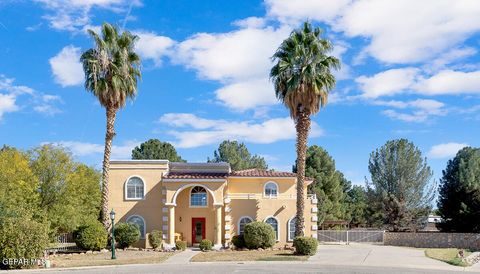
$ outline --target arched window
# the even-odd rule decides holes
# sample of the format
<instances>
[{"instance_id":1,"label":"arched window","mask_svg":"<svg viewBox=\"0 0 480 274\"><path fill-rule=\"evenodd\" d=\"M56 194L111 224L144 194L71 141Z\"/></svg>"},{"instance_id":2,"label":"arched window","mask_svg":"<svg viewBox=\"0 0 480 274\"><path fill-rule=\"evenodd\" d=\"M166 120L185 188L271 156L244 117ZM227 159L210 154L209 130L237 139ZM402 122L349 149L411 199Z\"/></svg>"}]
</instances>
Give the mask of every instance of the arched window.
<instances>
[{"instance_id":1,"label":"arched window","mask_svg":"<svg viewBox=\"0 0 480 274\"><path fill-rule=\"evenodd\" d=\"M133 215L133 216L128 217L126 222L129 223L136 224L139 228L140 232L140 236L143 240L145 237L145 222L143 218L143 217L137 215Z\"/></svg>"},{"instance_id":2,"label":"arched window","mask_svg":"<svg viewBox=\"0 0 480 274\"><path fill-rule=\"evenodd\" d=\"M190 206L195 207L207 207L207 194L206 189L200 186L196 186L192 188L190 194Z\"/></svg>"},{"instance_id":3,"label":"arched window","mask_svg":"<svg viewBox=\"0 0 480 274\"><path fill-rule=\"evenodd\" d=\"M274 231L275 231L276 239L277 241L279 238L279 229L278 222L274 217L270 217L265 220L265 222L270 225L271 225Z\"/></svg>"},{"instance_id":4,"label":"arched window","mask_svg":"<svg viewBox=\"0 0 480 274\"><path fill-rule=\"evenodd\" d=\"M236 234L240 235L244 233L245 225L252 222L253 221L251 217L245 216L246 217L241 217L238 223L238 233Z\"/></svg>"},{"instance_id":5,"label":"arched window","mask_svg":"<svg viewBox=\"0 0 480 274\"><path fill-rule=\"evenodd\" d=\"M278 185L274 182L267 182L264 187L264 196L269 197L277 197L278 191Z\"/></svg>"},{"instance_id":6,"label":"arched window","mask_svg":"<svg viewBox=\"0 0 480 274\"><path fill-rule=\"evenodd\" d=\"M144 182L141 178L134 176L129 178L127 182L125 187L126 189L126 199L130 199L137 200L143 199L145 194L145 187Z\"/></svg>"},{"instance_id":7,"label":"arched window","mask_svg":"<svg viewBox=\"0 0 480 274\"><path fill-rule=\"evenodd\" d=\"M293 240L295 237L295 231L296 217L294 217L290 219L288 223L288 241L293 241Z\"/></svg>"}]
</instances>

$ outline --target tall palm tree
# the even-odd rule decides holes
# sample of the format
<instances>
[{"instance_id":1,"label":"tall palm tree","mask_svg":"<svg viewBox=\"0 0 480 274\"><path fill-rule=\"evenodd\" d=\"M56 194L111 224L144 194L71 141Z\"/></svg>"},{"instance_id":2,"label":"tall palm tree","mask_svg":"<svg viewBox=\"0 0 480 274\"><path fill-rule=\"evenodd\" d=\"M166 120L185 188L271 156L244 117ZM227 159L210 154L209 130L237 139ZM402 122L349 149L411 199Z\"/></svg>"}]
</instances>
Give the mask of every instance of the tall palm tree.
<instances>
[{"instance_id":1,"label":"tall palm tree","mask_svg":"<svg viewBox=\"0 0 480 274\"><path fill-rule=\"evenodd\" d=\"M106 110L106 130L104 156L103 161L102 194L101 219L104 226L107 230L109 225L108 208L109 174L109 164L111 152L112 142L115 135L114 126L117 111L125 106L127 98L134 99L137 93L137 80L141 77L140 66L140 58L134 51L134 45L138 37L125 30L120 35L117 28L107 23L102 24L101 36L92 30L88 30L88 32L95 42L95 47L84 52L81 57L82 62L85 75L85 88L95 96Z\"/></svg>"},{"instance_id":2,"label":"tall palm tree","mask_svg":"<svg viewBox=\"0 0 480 274\"><path fill-rule=\"evenodd\" d=\"M314 27L306 21L301 28L293 31L287 39L285 39L272 57L275 63L270 72L270 77L274 85L276 96L289 110L291 118L296 122L297 140L296 146L297 156L296 164L297 168L297 192L295 236L302 236L304 228L304 215L305 167L307 142L311 121L310 116L317 113L327 102L329 91L335 87L336 81L331 69L339 70L340 62L337 58L327 55L333 48L329 41L321 37L322 31L319 27Z\"/></svg>"}]
</instances>

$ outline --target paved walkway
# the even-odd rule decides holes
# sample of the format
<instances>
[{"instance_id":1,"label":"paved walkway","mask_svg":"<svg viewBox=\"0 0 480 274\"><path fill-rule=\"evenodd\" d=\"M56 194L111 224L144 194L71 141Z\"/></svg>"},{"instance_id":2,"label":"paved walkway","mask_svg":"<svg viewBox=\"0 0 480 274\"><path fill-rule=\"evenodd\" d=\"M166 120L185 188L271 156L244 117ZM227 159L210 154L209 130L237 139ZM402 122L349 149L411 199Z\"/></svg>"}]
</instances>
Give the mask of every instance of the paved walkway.
<instances>
[{"instance_id":1,"label":"paved walkway","mask_svg":"<svg viewBox=\"0 0 480 274\"><path fill-rule=\"evenodd\" d=\"M167 259L164 263L171 264L182 264L189 263L191 258L198 254L200 252L201 252L199 248L188 248L184 251L179 253L172 256Z\"/></svg>"},{"instance_id":2,"label":"paved walkway","mask_svg":"<svg viewBox=\"0 0 480 274\"><path fill-rule=\"evenodd\" d=\"M351 244L349 245L320 245L317 254L309 258L309 262L325 265L379 266L380 267L402 267L420 269L431 269L457 271L478 271L478 268L465 268L453 266L443 262L426 257L423 249L419 249L403 247L376 245L362 244Z\"/></svg>"}]
</instances>

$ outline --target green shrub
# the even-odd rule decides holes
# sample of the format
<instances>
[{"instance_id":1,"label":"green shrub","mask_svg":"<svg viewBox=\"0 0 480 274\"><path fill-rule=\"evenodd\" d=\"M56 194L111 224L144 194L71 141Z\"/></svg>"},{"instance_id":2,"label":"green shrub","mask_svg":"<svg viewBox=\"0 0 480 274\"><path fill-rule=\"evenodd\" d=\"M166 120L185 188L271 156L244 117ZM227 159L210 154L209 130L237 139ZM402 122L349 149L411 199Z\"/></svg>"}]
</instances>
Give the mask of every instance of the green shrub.
<instances>
[{"instance_id":1,"label":"green shrub","mask_svg":"<svg viewBox=\"0 0 480 274\"><path fill-rule=\"evenodd\" d=\"M178 250L182 250L182 251L186 250L187 244L187 242L185 241L177 241L175 244L176 249Z\"/></svg>"},{"instance_id":2,"label":"green shrub","mask_svg":"<svg viewBox=\"0 0 480 274\"><path fill-rule=\"evenodd\" d=\"M246 247L250 249L264 248L269 248L273 246L276 241L275 237L275 233L271 225L263 222L251 222L245 226L244 233L244 238Z\"/></svg>"},{"instance_id":3,"label":"green shrub","mask_svg":"<svg viewBox=\"0 0 480 274\"><path fill-rule=\"evenodd\" d=\"M307 237L296 237L293 242L293 247L294 245L296 254L303 255L313 255L315 254L317 250L318 242L315 238Z\"/></svg>"},{"instance_id":4,"label":"green shrub","mask_svg":"<svg viewBox=\"0 0 480 274\"><path fill-rule=\"evenodd\" d=\"M74 232L75 238L75 242L77 246L83 249L88 250L100 250L106 247L108 239L108 234L101 223L97 221L95 221L81 226Z\"/></svg>"},{"instance_id":5,"label":"green shrub","mask_svg":"<svg viewBox=\"0 0 480 274\"><path fill-rule=\"evenodd\" d=\"M242 248L246 247L245 242L245 240L243 234L239 235L236 235L232 237L232 241L233 245L237 248Z\"/></svg>"},{"instance_id":6,"label":"green shrub","mask_svg":"<svg viewBox=\"0 0 480 274\"><path fill-rule=\"evenodd\" d=\"M212 250L213 245L211 241L207 239L203 239L199 244L199 247L201 251L208 251Z\"/></svg>"},{"instance_id":7,"label":"green shrub","mask_svg":"<svg viewBox=\"0 0 480 274\"><path fill-rule=\"evenodd\" d=\"M0 259L7 258L27 258L38 259L43 257L43 250L47 247L49 242L48 235L48 223L44 224L21 216L19 217L8 217L0 219ZM24 265L10 265L6 264L2 261L0 261L0 269L19 268L24 267Z\"/></svg>"},{"instance_id":8,"label":"green shrub","mask_svg":"<svg viewBox=\"0 0 480 274\"><path fill-rule=\"evenodd\" d=\"M126 248L138 242L140 238L140 232L139 228L137 224L127 223L119 223L115 225L115 240L119 247L122 248Z\"/></svg>"},{"instance_id":9,"label":"green shrub","mask_svg":"<svg viewBox=\"0 0 480 274\"><path fill-rule=\"evenodd\" d=\"M162 245L163 238L163 234L161 231L157 230L152 230L148 236L148 239L151 246L156 249L160 247L161 249Z\"/></svg>"}]
</instances>

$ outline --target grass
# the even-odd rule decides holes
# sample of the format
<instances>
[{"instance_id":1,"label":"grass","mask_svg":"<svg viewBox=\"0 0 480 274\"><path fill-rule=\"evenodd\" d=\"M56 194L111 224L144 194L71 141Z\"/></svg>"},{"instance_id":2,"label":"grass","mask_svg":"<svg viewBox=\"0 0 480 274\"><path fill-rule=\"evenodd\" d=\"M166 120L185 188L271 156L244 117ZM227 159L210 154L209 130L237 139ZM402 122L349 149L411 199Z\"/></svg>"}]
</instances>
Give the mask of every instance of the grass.
<instances>
[{"instance_id":1,"label":"grass","mask_svg":"<svg viewBox=\"0 0 480 274\"><path fill-rule=\"evenodd\" d=\"M66 267L93 266L110 265L136 264L159 263L164 261L175 253L171 252L142 251L134 251L130 250L126 251L121 250L117 250L116 254L117 260L111 260L111 252L92 254L73 254L50 257L52 267L57 267L61 268Z\"/></svg>"},{"instance_id":2,"label":"grass","mask_svg":"<svg viewBox=\"0 0 480 274\"><path fill-rule=\"evenodd\" d=\"M442 261L448 263L452 265L465 267L470 265L462 261L461 258L458 258L457 255L460 249L452 248L430 248L425 250L425 255L430 258ZM471 253L469 250L464 250L464 257L468 257Z\"/></svg>"},{"instance_id":3,"label":"grass","mask_svg":"<svg viewBox=\"0 0 480 274\"><path fill-rule=\"evenodd\" d=\"M268 250L262 251L250 250L248 251L240 251L204 252L198 254L191 259L192 262L209 262L232 261L304 261L308 259L308 256L304 256L296 255L291 251L286 251L284 250L280 251Z\"/></svg>"}]
</instances>

